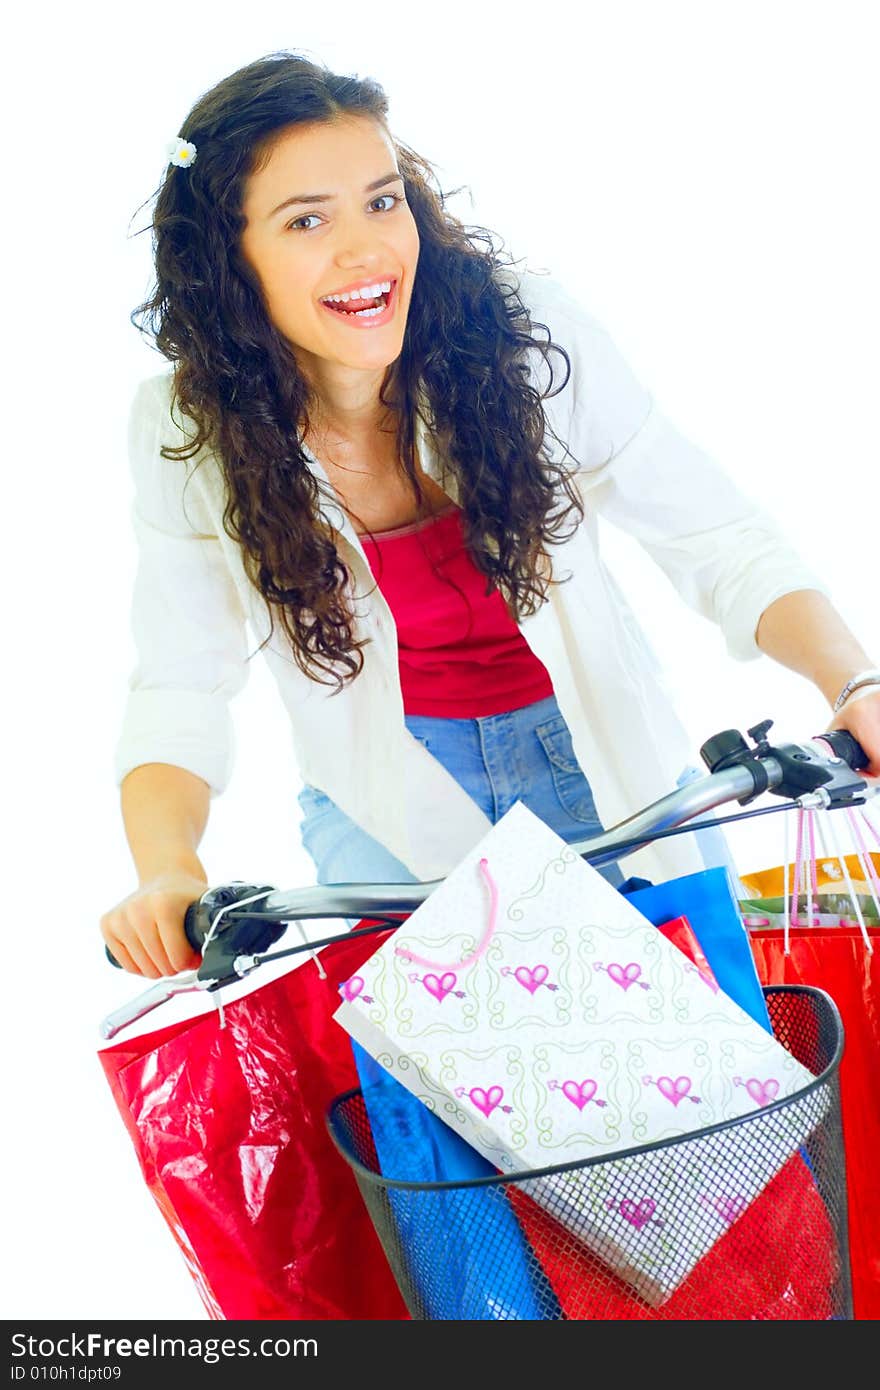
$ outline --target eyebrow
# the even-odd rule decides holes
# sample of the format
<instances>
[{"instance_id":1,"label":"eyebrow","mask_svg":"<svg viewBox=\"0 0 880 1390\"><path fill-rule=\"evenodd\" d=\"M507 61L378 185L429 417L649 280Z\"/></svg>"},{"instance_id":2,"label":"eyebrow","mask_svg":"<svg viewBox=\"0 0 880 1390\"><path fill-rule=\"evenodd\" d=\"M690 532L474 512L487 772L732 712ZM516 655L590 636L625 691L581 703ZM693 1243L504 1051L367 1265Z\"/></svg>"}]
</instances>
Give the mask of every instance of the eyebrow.
<instances>
[{"instance_id":1,"label":"eyebrow","mask_svg":"<svg viewBox=\"0 0 880 1390\"><path fill-rule=\"evenodd\" d=\"M324 193L305 193L291 196L276 207L268 215L269 219L273 217L279 212L295 204L308 203L308 204L332 201L336 195ZM374 191L394 181L403 181L402 175L395 171L385 175L367 185L363 191L367 192Z\"/></svg>"}]
</instances>

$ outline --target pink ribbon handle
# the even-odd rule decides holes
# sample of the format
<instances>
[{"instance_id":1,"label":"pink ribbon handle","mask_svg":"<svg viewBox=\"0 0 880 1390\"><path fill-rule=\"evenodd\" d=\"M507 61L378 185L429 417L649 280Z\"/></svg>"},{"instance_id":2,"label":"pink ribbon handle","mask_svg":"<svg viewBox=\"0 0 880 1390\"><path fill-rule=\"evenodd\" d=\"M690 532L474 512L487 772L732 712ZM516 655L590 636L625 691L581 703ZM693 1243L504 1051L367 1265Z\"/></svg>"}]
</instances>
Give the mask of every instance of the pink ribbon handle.
<instances>
[{"instance_id":1,"label":"pink ribbon handle","mask_svg":"<svg viewBox=\"0 0 880 1390\"><path fill-rule=\"evenodd\" d=\"M489 889L490 902L487 926L482 938L472 953L455 965L455 969L463 969L468 967L481 957L487 949L496 928L498 897L498 890L490 872L486 858L481 858L478 865ZM436 970L447 970L451 968L450 963L437 961L419 956L404 947L395 946L395 954L411 963Z\"/></svg>"}]
</instances>

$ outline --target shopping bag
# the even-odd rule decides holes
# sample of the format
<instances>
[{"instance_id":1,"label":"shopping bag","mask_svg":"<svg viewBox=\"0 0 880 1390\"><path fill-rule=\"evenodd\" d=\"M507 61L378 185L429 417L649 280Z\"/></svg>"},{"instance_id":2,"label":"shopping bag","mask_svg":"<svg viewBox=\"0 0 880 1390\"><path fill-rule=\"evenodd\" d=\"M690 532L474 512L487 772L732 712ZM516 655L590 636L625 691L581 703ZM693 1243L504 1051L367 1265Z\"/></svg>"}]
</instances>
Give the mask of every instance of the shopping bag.
<instances>
[{"instance_id":1,"label":"shopping bag","mask_svg":"<svg viewBox=\"0 0 880 1390\"><path fill-rule=\"evenodd\" d=\"M786 935L782 928L758 928L749 934L759 976L765 984L801 984L822 988L833 998L841 1014L846 1045L840 1068L840 1091L847 1180L850 1257L855 1318L875 1320L880 1318L880 1193L877 1176L880 1137L880 927L867 927L870 951L858 926L826 928L790 927Z\"/></svg>"},{"instance_id":2,"label":"shopping bag","mask_svg":"<svg viewBox=\"0 0 880 1390\"><path fill-rule=\"evenodd\" d=\"M223 1008L223 1027L217 1010L105 1048L98 1055L149 1188L183 1254L210 1317L220 1319L405 1319L408 1314L350 1168L332 1143L325 1124L326 1107L335 1095L358 1084L349 1039L332 1019L340 985L376 947L377 935L352 936L323 951L319 958L326 979L312 960Z\"/></svg>"},{"instance_id":3,"label":"shopping bag","mask_svg":"<svg viewBox=\"0 0 880 1390\"><path fill-rule=\"evenodd\" d=\"M697 973L709 987L716 991L719 987L713 971L687 916L680 916L665 922L657 924L658 929L664 937L677 947L685 956L690 964L685 968Z\"/></svg>"},{"instance_id":4,"label":"shopping bag","mask_svg":"<svg viewBox=\"0 0 880 1390\"><path fill-rule=\"evenodd\" d=\"M343 1002L335 1015L356 1041L502 1173L581 1161L703 1130L761 1109L766 1142L758 1152L739 1155L736 1196L743 1206L752 1201L801 1144L803 1136L774 1102L800 1091L814 1079L778 1042L726 995L686 968L683 956L632 905L520 803L516 803L412 916L359 970L363 991ZM570 1183L552 1186L553 1214L648 1300L661 1304L728 1227L711 1198L719 1183L712 1143L699 1142L662 1191L594 1190L591 1170L572 1171ZM650 1206L651 1223L619 1219ZM530 1195L542 1202L542 1179L530 1183Z\"/></svg>"},{"instance_id":5,"label":"shopping bag","mask_svg":"<svg viewBox=\"0 0 880 1390\"><path fill-rule=\"evenodd\" d=\"M876 925L880 912L880 856L871 850L869 841L880 845L880 831L867 806L822 812L798 810L793 863L789 856L789 832L786 826L784 864L744 876L744 891L782 894L781 914L751 931L751 944L760 977L768 983L805 984L824 989L835 1001L841 1015L846 1045L840 1069L841 1104L845 1147L854 1310L857 1320L880 1317L880 1200L876 1192L875 1170L880 1136L880 1091L876 1082L880 1063L880 931ZM827 910L832 901L838 914L836 924L830 925Z\"/></svg>"},{"instance_id":6,"label":"shopping bag","mask_svg":"<svg viewBox=\"0 0 880 1390\"><path fill-rule=\"evenodd\" d=\"M680 915L687 918L703 950L720 989L769 1031L770 1022L738 901L729 873L724 867L716 867L628 893L628 900L649 920L657 924Z\"/></svg>"},{"instance_id":7,"label":"shopping bag","mask_svg":"<svg viewBox=\"0 0 880 1390\"><path fill-rule=\"evenodd\" d=\"M824 823L800 812L798 818L798 842L801 848L794 861L747 874L741 881L746 897L739 900L746 927L785 926L786 916L791 926L880 926L880 854L869 852L863 843L859 853L828 853L827 841L816 851L815 832ZM853 813L848 813L851 829Z\"/></svg>"},{"instance_id":8,"label":"shopping bag","mask_svg":"<svg viewBox=\"0 0 880 1390\"><path fill-rule=\"evenodd\" d=\"M561 1316L552 1288L530 1251L513 1211L497 1187L437 1190L427 1213L391 1188L388 1192L389 1206L424 1315L431 1320L536 1320ZM387 1179L412 1183L459 1183L496 1175L493 1166L353 1042L364 1103L381 1172ZM504 1250L504 1260L497 1260L497 1250Z\"/></svg>"},{"instance_id":9,"label":"shopping bag","mask_svg":"<svg viewBox=\"0 0 880 1390\"><path fill-rule=\"evenodd\" d=\"M807 895L800 894L794 907L797 919L793 925L818 927L859 926L853 915L852 900L847 895L827 894L813 898L810 911ZM784 928L787 920L791 926L792 903L786 915L783 898L757 898L739 900L744 923L749 930L762 927ZM859 896L857 900L860 905L864 926L880 926L880 915L873 908L873 900Z\"/></svg>"},{"instance_id":10,"label":"shopping bag","mask_svg":"<svg viewBox=\"0 0 880 1390\"><path fill-rule=\"evenodd\" d=\"M838 855L819 852L813 864L813 871L817 893L820 898L833 897L841 901L835 903L835 910L844 911L851 910L851 898L846 888L845 875L849 875L852 884L860 898L864 897L864 906L870 911L872 904L870 893L870 868L880 875L880 852L871 852L866 856L849 853ZM743 874L740 881L748 899L775 899L781 904L787 881L790 893L794 884L793 863L775 865Z\"/></svg>"}]
</instances>

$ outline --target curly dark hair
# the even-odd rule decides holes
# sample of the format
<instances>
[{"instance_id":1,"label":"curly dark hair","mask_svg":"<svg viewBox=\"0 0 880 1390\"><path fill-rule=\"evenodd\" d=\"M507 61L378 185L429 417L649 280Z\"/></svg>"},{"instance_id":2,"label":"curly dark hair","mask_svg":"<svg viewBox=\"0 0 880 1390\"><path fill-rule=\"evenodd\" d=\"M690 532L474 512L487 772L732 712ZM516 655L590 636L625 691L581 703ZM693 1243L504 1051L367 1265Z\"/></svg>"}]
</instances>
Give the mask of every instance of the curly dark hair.
<instances>
[{"instance_id":1,"label":"curly dark hair","mask_svg":"<svg viewBox=\"0 0 880 1390\"><path fill-rule=\"evenodd\" d=\"M544 399L561 391L570 377L570 359L543 324L532 323L512 278L498 273L506 263L489 230L466 227L448 212L432 166L388 131L386 95L375 80L337 74L300 55L284 51L270 54L230 74L198 99L181 127L181 137L197 145L197 160L190 170L169 165L156 197L152 223L155 275L151 296L130 315L134 324L174 366L172 401L196 426L186 445L162 447L163 457L186 461L208 445L221 465L227 490L223 527L241 547L246 574L268 603L272 633L276 613L300 668L319 683L341 686L362 670L365 639L357 639L346 595L352 579L321 516L321 488L301 446L315 402L289 343L270 321L256 277L240 253L244 190L249 175L265 164L280 133L294 125L364 115L380 123L394 145L421 245L402 351L386 372L379 401L396 415L398 461L422 507L414 454L415 412L426 400L431 417L424 420L458 485L467 545L490 590L497 586L516 620L542 606L552 582L546 547L565 539L583 518L583 505L565 468L545 448ZM530 382L526 354L537 351L549 367L549 382L542 394ZM565 379L553 390L552 350L565 360Z\"/></svg>"}]
</instances>

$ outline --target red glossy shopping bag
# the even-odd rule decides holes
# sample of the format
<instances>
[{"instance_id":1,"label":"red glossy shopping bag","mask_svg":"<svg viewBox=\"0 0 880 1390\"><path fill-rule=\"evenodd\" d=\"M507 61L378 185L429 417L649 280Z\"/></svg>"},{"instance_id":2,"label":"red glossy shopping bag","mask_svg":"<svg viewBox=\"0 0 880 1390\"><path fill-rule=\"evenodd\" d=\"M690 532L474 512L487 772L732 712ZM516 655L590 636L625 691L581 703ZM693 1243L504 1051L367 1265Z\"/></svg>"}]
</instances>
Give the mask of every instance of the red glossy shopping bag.
<instances>
[{"instance_id":1,"label":"red glossy shopping bag","mask_svg":"<svg viewBox=\"0 0 880 1390\"><path fill-rule=\"evenodd\" d=\"M409 1317L350 1168L328 1137L324 1115L331 1098L358 1083L349 1037L331 1017L339 1002L338 989L376 949L385 934L349 938L322 951L323 979L313 960L224 1007L225 1027L217 1010L101 1050L99 1058L134 1146L143 1176L186 1260L210 1317L233 1319L404 1319Z\"/></svg>"},{"instance_id":2,"label":"red glossy shopping bag","mask_svg":"<svg viewBox=\"0 0 880 1390\"><path fill-rule=\"evenodd\" d=\"M664 1304L650 1308L620 1279L585 1248L571 1241L559 1224L526 1195L511 1186L507 1195L559 1302L564 1318L581 1320L823 1320L829 1318L838 1271L834 1256L835 1240L826 1211L805 1163L798 1155L777 1173L761 1194L734 1222Z\"/></svg>"},{"instance_id":3,"label":"red glossy shopping bag","mask_svg":"<svg viewBox=\"0 0 880 1390\"><path fill-rule=\"evenodd\" d=\"M841 1014L845 1042L840 1071L841 1103L847 1180L849 1237L855 1318L877 1320L880 1316L880 1192L876 1175L880 1147L880 928L866 928L873 950L869 951L858 927L839 926L824 928L793 927L789 931L789 950L787 955L782 929L760 929L750 932L753 955L763 985L800 984L822 988L833 998Z\"/></svg>"}]
</instances>

